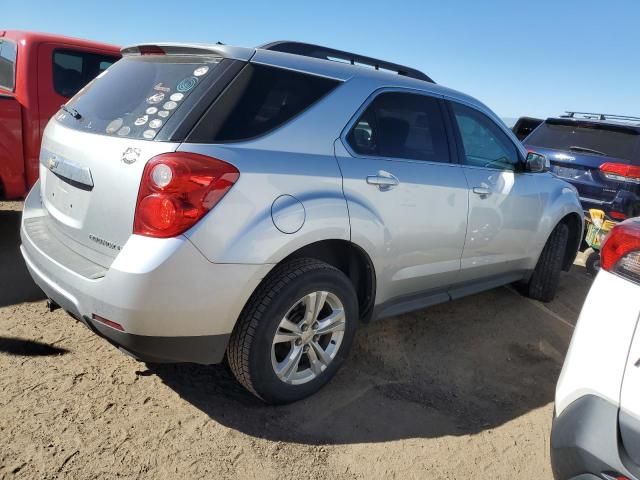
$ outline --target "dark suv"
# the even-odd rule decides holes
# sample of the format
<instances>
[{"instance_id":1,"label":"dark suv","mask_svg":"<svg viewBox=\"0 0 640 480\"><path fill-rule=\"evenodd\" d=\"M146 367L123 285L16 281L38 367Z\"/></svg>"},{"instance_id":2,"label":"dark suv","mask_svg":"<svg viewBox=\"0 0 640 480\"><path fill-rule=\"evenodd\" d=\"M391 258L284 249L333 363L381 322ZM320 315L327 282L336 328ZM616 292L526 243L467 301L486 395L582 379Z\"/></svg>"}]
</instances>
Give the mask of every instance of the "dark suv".
<instances>
[{"instance_id":1,"label":"dark suv","mask_svg":"<svg viewBox=\"0 0 640 480\"><path fill-rule=\"evenodd\" d=\"M577 188L584 210L595 208L603 210L608 217L614 220L619 220L640 215L640 118L614 115L577 112L568 112L559 118L549 118L539 125L523 142L528 149L544 154L550 162L552 172L557 176L571 183Z\"/></svg>"}]
</instances>

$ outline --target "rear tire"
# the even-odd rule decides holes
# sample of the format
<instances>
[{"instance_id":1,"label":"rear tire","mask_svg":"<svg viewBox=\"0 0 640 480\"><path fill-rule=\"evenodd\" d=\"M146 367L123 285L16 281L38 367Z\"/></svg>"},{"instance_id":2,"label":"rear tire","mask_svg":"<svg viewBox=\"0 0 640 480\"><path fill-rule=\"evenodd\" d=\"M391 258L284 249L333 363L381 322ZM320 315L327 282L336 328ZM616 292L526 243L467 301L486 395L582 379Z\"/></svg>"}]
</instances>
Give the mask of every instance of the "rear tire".
<instances>
[{"instance_id":1,"label":"rear tire","mask_svg":"<svg viewBox=\"0 0 640 480\"><path fill-rule=\"evenodd\" d=\"M358 321L358 305L356 293L349 278L333 266L314 259L296 259L277 267L256 290L245 307L232 334L227 351L229 365L237 380L249 391L267 403L282 404L296 401L315 393L333 377L345 359L351 346Z\"/></svg>"},{"instance_id":2,"label":"rear tire","mask_svg":"<svg viewBox=\"0 0 640 480\"><path fill-rule=\"evenodd\" d=\"M533 273L529 281L524 287L524 294L529 297L544 302L550 302L555 296L558 285L563 262L568 242L569 234L569 228L564 224L560 224L555 227L547 241L543 249Z\"/></svg>"},{"instance_id":3,"label":"rear tire","mask_svg":"<svg viewBox=\"0 0 640 480\"><path fill-rule=\"evenodd\" d=\"M585 262L585 266L588 273L594 276L597 274L600 269L600 252L592 248L588 248L584 253L586 257Z\"/></svg>"}]
</instances>

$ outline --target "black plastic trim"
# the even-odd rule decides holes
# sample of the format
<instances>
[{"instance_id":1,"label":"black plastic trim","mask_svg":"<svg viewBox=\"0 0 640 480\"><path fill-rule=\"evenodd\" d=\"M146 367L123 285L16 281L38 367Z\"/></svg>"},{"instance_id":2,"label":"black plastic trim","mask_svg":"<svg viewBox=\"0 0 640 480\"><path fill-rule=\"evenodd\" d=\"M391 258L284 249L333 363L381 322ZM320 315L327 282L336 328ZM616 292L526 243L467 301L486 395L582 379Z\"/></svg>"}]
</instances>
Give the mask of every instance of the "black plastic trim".
<instances>
[{"instance_id":1,"label":"black plastic trim","mask_svg":"<svg viewBox=\"0 0 640 480\"><path fill-rule=\"evenodd\" d=\"M208 365L220 363L224 358L230 334L218 335L167 337L136 335L120 331L84 316L83 322L95 333L104 338L115 346L139 360L152 363L195 363Z\"/></svg>"},{"instance_id":2,"label":"black plastic trim","mask_svg":"<svg viewBox=\"0 0 640 480\"><path fill-rule=\"evenodd\" d=\"M395 72L400 75L425 81L435 83L431 78L419 70L406 66L362 55L317 45L299 42L289 41L276 41L257 47L261 49L293 54L326 60L330 60L334 58L347 62L353 65L358 64L363 64L372 67L377 70L381 68Z\"/></svg>"},{"instance_id":3,"label":"black plastic trim","mask_svg":"<svg viewBox=\"0 0 640 480\"><path fill-rule=\"evenodd\" d=\"M615 478L615 474L622 474L632 480L640 480L640 467L633 465L621 444L618 429L618 406L596 395L585 395L576 400L563 410L559 416L554 418L550 445L551 462L555 480L571 480L582 479L584 474L591 474L601 478L601 473L607 473Z\"/></svg>"}]
</instances>

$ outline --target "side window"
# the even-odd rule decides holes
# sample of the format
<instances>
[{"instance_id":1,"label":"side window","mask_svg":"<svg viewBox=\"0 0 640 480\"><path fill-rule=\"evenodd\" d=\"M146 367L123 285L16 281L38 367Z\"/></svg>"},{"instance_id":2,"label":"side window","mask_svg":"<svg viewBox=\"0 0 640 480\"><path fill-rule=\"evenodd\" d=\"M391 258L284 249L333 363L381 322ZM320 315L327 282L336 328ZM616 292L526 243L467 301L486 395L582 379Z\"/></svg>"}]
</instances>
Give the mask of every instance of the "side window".
<instances>
[{"instance_id":1,"label":"side window","mask_svg":"<svg viewBox=\"0 0 640 480\"><path fill-rule=\"evenodd\" d=\"M452 102L452 106L463 144L465 164L472 166L509 170L515 170L519 160L517 148L504 132L490 119L483 114L471 108Z\"/></svg>"},{"instance_id":2,"label":"side window","mask_svg":"<svg viewBox=\"0 0 640 480\"><path fill-rule=\"evenodd\" d=\"M348 135L347 140L353 150L360 154L405 159L421 160L439 162L449 162L448 142L438 99L422 95L397 92L381 93L367 108Z\"/></svg>"},{"instance_id":3,"label":"side window","mask_svg":"<svg viewBox=\"0 0 640 480\"><path fill-rule=\"evenodd\" d=\"M341 83L337 80L298 72L281 68L249 63L217 99L191 136L191 141L202 142L233 142L251 139L263 135L280 127L327 95Z\"/></svg>"},{"instance_id":4,"label":"side window","mask_svg":"<svg viewBox=\"0 0 640 480\"><path fill-rule=\"evenodd\" d=\"M73 96L83 87L99 74L119 59L115 57L86 52L67 50L56 50L53 54L53 85L55 92L64 97L69 98Z\"/></svg>"},{"instance_id":5,"label":"side window","mask_svg":"<svg viewBox=\"0 0 640 480\"><path fill-rule=\"evenodd\" d=\"M15 70L17 51L17 47L15 43L5 40L0 40L0 87L13 91L15 87Z\"/></svg>"}]
</instances>

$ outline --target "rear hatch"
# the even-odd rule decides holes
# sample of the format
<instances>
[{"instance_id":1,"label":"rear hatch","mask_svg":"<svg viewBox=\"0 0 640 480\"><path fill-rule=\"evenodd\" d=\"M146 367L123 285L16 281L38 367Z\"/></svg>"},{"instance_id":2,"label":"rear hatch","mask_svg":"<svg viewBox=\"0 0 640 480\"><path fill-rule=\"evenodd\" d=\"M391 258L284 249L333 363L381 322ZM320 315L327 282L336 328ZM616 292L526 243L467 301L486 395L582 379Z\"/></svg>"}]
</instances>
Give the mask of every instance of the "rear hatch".
<instances>
[{"instance_id":1,"label":"rear hatch","mask_svg":"<svg viewBox=\"0 0 640 480\"><path fill-rule=\"evenodd\" d=\"M152 55L130 55L117 62L82 90L53 117L44 134L40 159L41 197L48 215L47 222L50 233L79 254L105 267L109 266L132 233L138 191L145 164L155 155L175 151L191 126L227 81L234 63L242 63L209 53L200 55L188 54L164 55L161 49L151 49Z\"/></svg>"},{"instance_id":2,"label":"rear hatch","mask_svg":"<svg viewBox=\"0 0 640 480\"><path fill-rule=\"evenodd\" d=\"M640 133L636 127L566 119L548 119L529 135L523 142L527 148L546 155L550 162L552 171L555 175L568 181L576 187L582 199L598 202L611 202L620 190L638 191L639 187L638 183L627 181L617 181L606 175L601 169L603 164L640 165Z\"/></svg>"}]
</instances>

